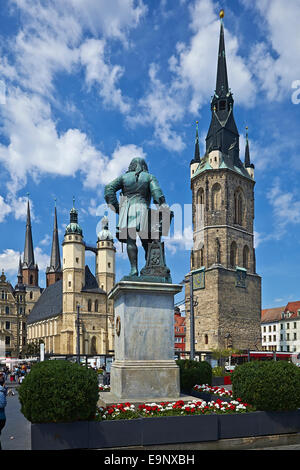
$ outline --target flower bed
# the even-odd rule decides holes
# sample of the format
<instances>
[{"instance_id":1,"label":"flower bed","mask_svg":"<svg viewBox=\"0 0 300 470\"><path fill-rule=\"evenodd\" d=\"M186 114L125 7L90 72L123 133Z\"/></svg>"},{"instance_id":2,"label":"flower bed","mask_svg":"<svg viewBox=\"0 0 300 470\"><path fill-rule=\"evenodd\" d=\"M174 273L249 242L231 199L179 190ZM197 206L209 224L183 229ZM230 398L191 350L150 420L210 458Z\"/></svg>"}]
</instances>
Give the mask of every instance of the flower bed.
<instances>
[{"instance_id":1,"label":"flower bed","mask_svg":"<svg viewBox=\"0 0 300 470\"><path fill-rule=\"evenodd\" d=\"M99 385L99 392L103 392L105 391L109 392L110 390L110 385Z\"/></svg>"},{"instance_id":2,"label":"flower bed","mask_svg":"<svg viewBox=\"0 0 300 470\"><path fill-rule=\"evenodd\" d=\"M207 384L203 384L201 385L195 385L193 388L193 390L200 392L209 393L213 395L216 395L220 397L227 397L231 398L232 396L232 391L230 390L226 390L225 388L216 386L211 386Z\"/></svg>"},{"instance_id":3,"label":"flower bed","mask_svg":"<svg viewBox=\"0 0 300 470\"><path fill-rule=\"evenodd\" d=\"M218 399L215 401L207 402L203 400L195 400L187 402L180 400L173 402L147 403L136 406L128 402L115 405L111 405L105 408L101 407L97 409L96 420L102 420L135 419L149 417L172 416L194 415L213 414L218 413L222 414L227 413L242 413L254 411L253 407L245 403L242 403L240 399L230 401L229 402Z\"/></svg>"}]
</instances>

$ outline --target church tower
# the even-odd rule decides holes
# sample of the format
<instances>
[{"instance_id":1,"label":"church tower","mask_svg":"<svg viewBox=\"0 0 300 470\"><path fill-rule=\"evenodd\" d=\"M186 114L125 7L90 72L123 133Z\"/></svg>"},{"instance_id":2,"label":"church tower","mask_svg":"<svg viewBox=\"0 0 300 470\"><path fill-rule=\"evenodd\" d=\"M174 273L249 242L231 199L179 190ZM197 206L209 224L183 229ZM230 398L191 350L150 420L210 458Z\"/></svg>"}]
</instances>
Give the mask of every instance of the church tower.
<instances>
[{"instance_id":1,"label":"church tower","mask_svg":"<svg viewBox=\"0 0 300 470\"><path fill-rule=\"evenodd\" d=\"M244 162L240 161L239 136L233 113L234 100L228 81L225 47L223 15L219 14L221 18L216 87L211 103L211 121L206 139L206 149L204 157L200 158L197 125L195 154L190 166L193 212L193 249L191 255L191 271L187 276L187 281L193 273L195 351L205 352L220 348L257 349L261 348L260 329L261 303L261 279L256 272L253 226L254 220L254 166L250 161L250 153L247 129L245 156ZM186 349L190 351L190 286L186 283L187 343Z\"/></svg>"},{"instance_id":2,"label":"church tower","mask_svg":"<svg viewBox=\"0 0 300 470\"><path fill-rule=\"evenodd\" d=\"M73 207L70 212L70 222L66 228L63 244L63 313L75 313L77 304L80 300L77 294L82 292L85 282L85 245L83 241L83 235L82 230L78 222L78 213L73 204Z\"/></svg>"},{"instance_id":3,"label":"church tower","mask_svg":"<svg viewBox=\"0 0 300 470\"><path fill-rule=\"evenodd\" d=\"M32 233L31 220L29 200L28 198L27 207L27 213L26 230L25 239L24 254L22 268L23 283L28 286L38 287L38 267L35 263L33 244Z\"/></svg>"},{"instance_id":4,"label":"church tower","mask_svg":"<svg viewBox=\"0 0 300 470\"><path fill-rule=\"evenodd\" d=\"M57 214L56 208L55 206L54 219L54 224L52 241L52 245L50 261L50 266L46 270L46 283L47 287L61 279L62 279L62 274L59 243L58 235Z\"/></svg>"},{"instance_id":5,"label":"church tower","mask_svg":"<svg viewBox=\"0 0 300 470\"><path fill-rule=\"evenodd\" d=\"M102 226L102 230L98 234L97 246L96 265L96 276L99 287L103 289L108 294L115 284L115 257L116 249L114 245L113 238L108 226L108 220L107 216L104 216L101 222Z\"/></svg>"}]
</instances>

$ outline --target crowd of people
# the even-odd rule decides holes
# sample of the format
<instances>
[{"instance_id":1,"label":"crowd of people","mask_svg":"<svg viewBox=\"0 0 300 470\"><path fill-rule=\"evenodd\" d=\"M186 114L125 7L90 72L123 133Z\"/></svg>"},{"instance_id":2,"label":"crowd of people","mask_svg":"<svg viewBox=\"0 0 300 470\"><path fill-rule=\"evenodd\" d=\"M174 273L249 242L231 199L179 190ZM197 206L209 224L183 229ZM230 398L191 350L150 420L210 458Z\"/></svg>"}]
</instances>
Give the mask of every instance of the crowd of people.
<instances>
[{"instance_id":1,"label":"crowd of people","mask_svg":"<svg viewBox=\"0 0 300 470\"><path fill-rule=\"evenodd\" d=\"M26 363L22 363L24 364L17 365L11 368L11 369L7 366L2 366L2 371L0 372L3 376L6 382L21 384L26 375L29 373L30 369L30 364Z\"/></svg>"}]
</instances>

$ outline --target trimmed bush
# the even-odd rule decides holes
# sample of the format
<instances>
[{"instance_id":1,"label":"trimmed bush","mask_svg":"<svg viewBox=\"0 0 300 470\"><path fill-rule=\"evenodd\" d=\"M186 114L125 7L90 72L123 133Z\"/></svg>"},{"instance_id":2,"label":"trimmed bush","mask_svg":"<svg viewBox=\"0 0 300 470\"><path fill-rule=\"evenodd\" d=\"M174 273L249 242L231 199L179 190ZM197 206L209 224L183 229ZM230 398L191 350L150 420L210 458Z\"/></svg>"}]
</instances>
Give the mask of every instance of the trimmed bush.
<instances>
[{"instance_id":1,"label":"trimmed bush","mask_svg":"<svg viewBox=\"0 0 300 470\"><path fill-rule=\"evenodd\" d=\"M241 398L241 400L254 406L257 410L266 411L273 411L294 410L300 407L300 369L293 364L283 361L256 361L249 362L237 367L232 374L232 389L234 398Z\"/></svg>"},{"instance_id":2,"label":"trimmed bush","mask_svg":"<svg viewBox=\"0 0 300 470\"><path fill-rule=\"evenodd\" d=\"M76 363L60 360L52 360L38 363L33 366L30 372L23 381L19 388L19 397L21 405L21 412L30 422L35 423L68 422L92 419L95 415L98 398L98 384L97 375L93 369L89 369Z\"/></svg>"},{"instance_id":3,"label":"trimmed bush","mask_svg":"<svg viewBox=\"0 0 300 470\"><path fill-rule=\"evenodd\" d=\"M191 360L177 360L176 362L180 369L180 386L181 390L190 391L194 385L198 385L205 384L211 385L212 379L212 369L209 363L205 361L200 362Z\"/></svg>"}]
</instances>

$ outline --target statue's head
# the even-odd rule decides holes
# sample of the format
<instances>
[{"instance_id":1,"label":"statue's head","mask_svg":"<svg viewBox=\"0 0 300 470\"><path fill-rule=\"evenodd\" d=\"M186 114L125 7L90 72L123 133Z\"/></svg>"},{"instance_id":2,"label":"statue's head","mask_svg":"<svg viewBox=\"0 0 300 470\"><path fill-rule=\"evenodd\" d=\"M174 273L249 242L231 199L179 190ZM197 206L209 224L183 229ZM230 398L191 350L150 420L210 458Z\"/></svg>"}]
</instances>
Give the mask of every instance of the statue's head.
<instances>
[{"instance_id":1,"label":"statue's head","mask_svg":"<svg viewBox=\"0 0 300 470\"><path fill-rule=\"evenodd\" d=\"M144 159L140 157L136 157L132 159L128 168L128 172L132 172L139 173L142 171L148 172L148 167L146 163L145 159Z\"/></svg>"}]
</instances>

